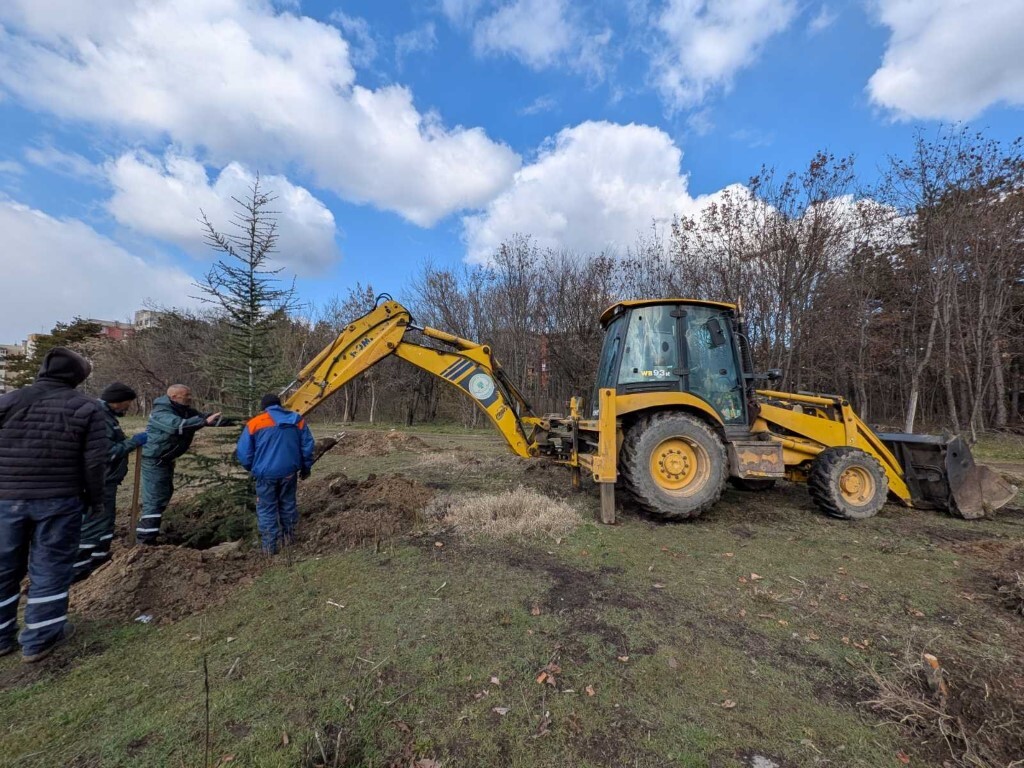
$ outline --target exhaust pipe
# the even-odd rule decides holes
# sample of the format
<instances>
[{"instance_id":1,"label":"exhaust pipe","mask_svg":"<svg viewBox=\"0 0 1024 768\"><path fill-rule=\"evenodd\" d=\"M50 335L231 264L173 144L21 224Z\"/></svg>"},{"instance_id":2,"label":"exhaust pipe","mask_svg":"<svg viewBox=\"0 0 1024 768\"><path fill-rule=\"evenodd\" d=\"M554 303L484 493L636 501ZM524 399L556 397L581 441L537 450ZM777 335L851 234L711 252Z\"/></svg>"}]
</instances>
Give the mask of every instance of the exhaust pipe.
<instances>
[{"instance_id":1,"label":"exhaust pipe","mask_svg":"<svg viewBox=\"0 0 1024 768\"><path fill-rule=\"evenodd\" d=\"M970 448L962 438L901 433L880 433L879 436L900 462L915 508L937 509L968 519L982 518L1007 504L1015 498L1018 489L989 468L975 464Z\"/></svg>"}]
</instances>

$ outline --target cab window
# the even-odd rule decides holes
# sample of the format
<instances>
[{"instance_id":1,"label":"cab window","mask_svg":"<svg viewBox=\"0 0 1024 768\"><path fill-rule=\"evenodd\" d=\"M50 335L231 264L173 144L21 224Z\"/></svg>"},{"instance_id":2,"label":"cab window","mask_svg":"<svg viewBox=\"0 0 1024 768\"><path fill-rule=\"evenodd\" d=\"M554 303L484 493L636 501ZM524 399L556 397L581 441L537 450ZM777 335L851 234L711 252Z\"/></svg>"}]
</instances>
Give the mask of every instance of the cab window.
<instances>
[{"instance_id":1,"label":"cab window","mask_svg":"<svg viewBox=\"0 0 1024 768\"><path fill-rule=\"evenodd\" d=\"M630 315L629 325L625 336L619 375L619 384L663 382L667 381L679 384L679 361L680 346L678 337L679 325L672 313L675 308L669 305L637 308Z\"/></svg>"},{"instance_id":2,"label":"cab window","mask_svg":"<svg viewBox=\"0 0 1024 768\"><path fill-rule=\"evenodd\" d=\"M709 307L688 307L686 322L686 341L689 366L689 391L699 396L715 408L727 423L739 423L744 421L742 389L738 372L729 321L720 311Z\"/></svg>"}]
</instances>

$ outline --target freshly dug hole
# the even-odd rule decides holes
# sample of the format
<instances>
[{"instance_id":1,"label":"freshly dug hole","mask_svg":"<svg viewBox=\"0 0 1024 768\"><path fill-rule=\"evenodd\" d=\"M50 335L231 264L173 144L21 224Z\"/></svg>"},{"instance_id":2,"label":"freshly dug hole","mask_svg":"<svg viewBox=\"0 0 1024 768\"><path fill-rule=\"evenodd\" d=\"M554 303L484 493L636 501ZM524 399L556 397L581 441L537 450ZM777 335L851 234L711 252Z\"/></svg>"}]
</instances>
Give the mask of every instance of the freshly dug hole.
<instances>
[{"instance_id":1,"label":"freshly dug hole","mask_svg":"<svg viewBox=\"0 0 1024 768\"><path fill-rule=\"evenodd\" d=\"M548 497L533 490L520 486L514 490L498 494L477 494L445 495L434 500L424 511L424 518L441 522L469 536L486 536L500 538L517 536L522 537L544 534L552 536L566 535L584 521L578 511L565 502Z\"/></svg>"}]
</instances>

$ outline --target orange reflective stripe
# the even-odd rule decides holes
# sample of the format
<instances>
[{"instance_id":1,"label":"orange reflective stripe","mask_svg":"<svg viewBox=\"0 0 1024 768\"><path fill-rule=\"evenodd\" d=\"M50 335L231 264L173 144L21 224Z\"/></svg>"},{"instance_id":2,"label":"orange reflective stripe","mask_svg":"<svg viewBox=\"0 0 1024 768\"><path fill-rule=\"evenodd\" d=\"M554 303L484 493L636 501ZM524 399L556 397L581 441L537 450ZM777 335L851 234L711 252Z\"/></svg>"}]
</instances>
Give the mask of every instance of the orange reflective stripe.
<instances>
[{"instance_id":1,"label":"orange reflective stripe","mask_svg":"<svg viewBox=\"0 0 1024 768\"><path fill-rule=\"evenodd\" d=\"M298 427L300 430L304 428L305 427L305 423L304 419L300 419L298 423Z\"/></svg>"},{"instance_id":2,"label":"orange reflective stripe","mask_svg":"<svg viewBox=\"0 0 1024 768\"><path fill-rule=\"evenodd\" d=\"M253 434L262 429L276 426L276 424L269 413L264 412L251 419L247 424L248 433Z\"/></svg>"}]
</instances>

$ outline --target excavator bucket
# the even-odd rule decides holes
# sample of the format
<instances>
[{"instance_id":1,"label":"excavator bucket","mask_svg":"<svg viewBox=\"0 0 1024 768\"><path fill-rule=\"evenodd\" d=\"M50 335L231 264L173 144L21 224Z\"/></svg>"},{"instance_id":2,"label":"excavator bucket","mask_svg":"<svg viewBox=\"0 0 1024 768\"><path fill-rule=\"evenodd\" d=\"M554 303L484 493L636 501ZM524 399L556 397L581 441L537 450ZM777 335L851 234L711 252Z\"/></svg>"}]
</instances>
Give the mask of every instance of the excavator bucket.
<instances>
[{"instance_id":1,"label":"excavator bucket","mask_svg":"<svg viewBox=\"0 0 1024 768\"><path fill-rule=\"evenodd\" d=\"M1016 496L1018 489L989 468L975 464L970 448L960 437L946 437L898 433L880 433L879 436L900 462L915 507L941 510L968 519L980 518L1006 505Z\"/></svg>"}]
</instances>

